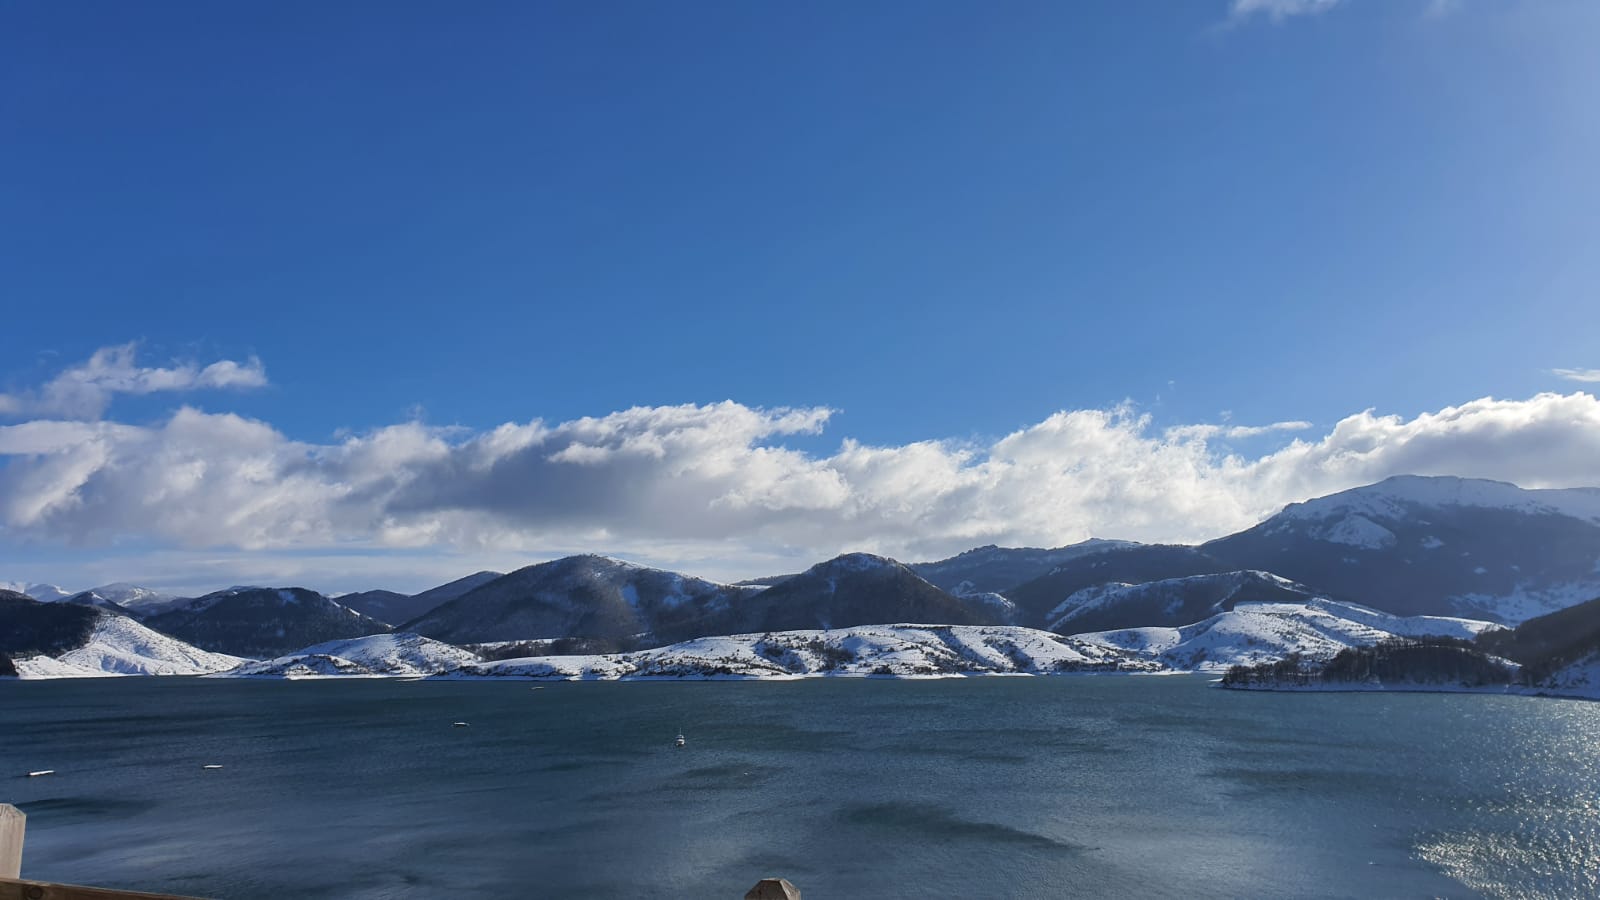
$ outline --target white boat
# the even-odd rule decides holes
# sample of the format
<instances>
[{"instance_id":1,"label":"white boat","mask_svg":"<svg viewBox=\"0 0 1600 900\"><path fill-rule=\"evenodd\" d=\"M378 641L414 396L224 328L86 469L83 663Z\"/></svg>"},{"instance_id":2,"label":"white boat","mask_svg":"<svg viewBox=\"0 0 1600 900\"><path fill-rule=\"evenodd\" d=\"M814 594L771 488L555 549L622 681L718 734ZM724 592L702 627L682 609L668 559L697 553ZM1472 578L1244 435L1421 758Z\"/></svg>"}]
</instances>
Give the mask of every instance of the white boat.
<instances>
[{"instance_id":1,"label":"white boat","mask_svg":"<svg viewBox=\"0 0 1600 900\"><path fill-rule=\"evenodd\" d=\"M218 770L223 768L223 766L219 764L205 764L200 768L207 770Z\"/></svg>"},{"instance_id":2,"label":"white boat","mask_svg":"<svg viewBox=\"0 0 1600 900\"><path fill-rule=\"evenodd\" d=\"M453 728L462 728L469 727L469 722L459 721L451 723Z\"/></svg>"},{"instance_id":3,"label":"white boat","mask_svg":"<svg viewBox=\"0 0 1600 900\"><path fill-rule=\"evenodd\" d=\"M681 733L679 733L676 738L674 743L675 747L681 748L686 746L686 741L685 736Z\"/></svg>"},{"instance_id":4,"label":"white boat","mask_svg":"<svg viewBox=\"0 0 1600 900\"><path fill-rule=\"evenodd\" d=\"M27 777L36 777L54 774L55 770L51 769L46 770L30 771Z\"/></svg>"}]
</instances>

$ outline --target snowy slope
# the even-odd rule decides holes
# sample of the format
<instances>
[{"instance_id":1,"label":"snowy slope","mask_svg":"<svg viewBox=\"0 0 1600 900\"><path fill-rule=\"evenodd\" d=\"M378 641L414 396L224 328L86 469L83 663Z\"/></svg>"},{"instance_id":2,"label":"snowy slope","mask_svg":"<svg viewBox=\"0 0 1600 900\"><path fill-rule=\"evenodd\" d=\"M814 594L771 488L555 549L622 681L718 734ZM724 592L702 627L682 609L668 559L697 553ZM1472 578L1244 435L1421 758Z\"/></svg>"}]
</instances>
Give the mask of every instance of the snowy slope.
<instances>
[{"instance_id":1,"label":"snowy slope","mask_svg":"<svg viewBox=\"0 0 1600 900\"><path fill-rule=\"evenodd\" d=\"M1600 699L1600 652L1596 652L1558 670L1539 682L1538 688L1556 694Z\"/></svg>"},{"instance_id":2,"label":"snowy slope","mask_svg":"<svg viewBox=\"0 0 1600 900\"><path fill-rule=\"evenodd\" d=\"M22 678L107 676L112 675L199 675L232 669L245 660L230 655L208 652L152 630L127 617L108 613L101 615L86 644L54 657L36 656L14 661Z\"/></svg>"},{"instance_id":3,"label":"snowy slope","mask_svg":"<svg viewBox=\"0 0 1600 900\"><path fill-rule=\"evenodd\" d=\"M326 642L271 660L247 663L226 674L241 676L375 675L415 676L451 672L464 665L480 662L480 657L466 650L415 634L402 633L373 635L359 638Z\"/></svg>"},{"instance_id":4,"label":"snowy slope","mask_svg":"<svg viewBox=\"0 0 1600 900\"><path fill-rule=\"evenodd\" d=\"M1404 518L1412 509L1452 507L1503 510L1535 515L1556 514L1600 524L1600 488L1542 489L1524 489L1512 484L1488 480L1433 476L1395 476L1378 483L1290 505L1280 514L1287 520L1320 521L1355 516L1371 521ZM1362 530L1365 526L1355 525L1354 530Z\"/></svg>"},{"instance_id":5,"label":"snowy slope","mask_svg":"<svg viewBox=\"0 0 1600 900\"><path fill-rule=\"evenodd\" d=\"M699 677L786 678L812 676L1024 674L1067 672L1159 672L1163 667L1134 653L1025 628L1004 626L883 625L827 630L808 630L702 638L654 650L603 656L542 657L501 661L466 667L459 675L599 680L657 677Z\"/></svg>"},{"instance_id":6,"label":"snowy slope","mask_svg":"<svg viewBox=\"0 0 1600 900\"><path fill-rule=\"evenodd\" d=\"M1490 623L1442 617L1397 617L1356 605L1316 599L1303 603L1247 603L1192 625L1177 628L1147 627L1073 635L1074 639L1146 656L1178 671L1222 671L1236 664L1249 665L1277 661L1294 652L1311 659L1328 659L1347 647L1370 645L1392 637L1442 636L1468 638L1497 626Z\"/></svg>"}]
</instances>

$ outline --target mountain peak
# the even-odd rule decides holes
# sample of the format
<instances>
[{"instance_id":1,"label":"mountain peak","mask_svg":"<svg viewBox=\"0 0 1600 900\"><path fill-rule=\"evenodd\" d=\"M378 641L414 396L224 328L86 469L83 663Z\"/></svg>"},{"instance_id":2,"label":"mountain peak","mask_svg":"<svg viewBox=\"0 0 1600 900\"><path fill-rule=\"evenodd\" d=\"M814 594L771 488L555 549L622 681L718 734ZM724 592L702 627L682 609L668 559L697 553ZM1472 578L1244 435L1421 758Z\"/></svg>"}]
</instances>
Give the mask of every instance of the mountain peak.
<instances>
[{"instance_id":1,"label":"mountain peak","mask_svg":"<svg viewBox=\"0 0 1600 900\"><path fill-rule=\"evenodd\" d=\"M807 574L831 574L843 572L860 572L885 569L909 569L897 561L886 557L864 552L853 552L843 554L813 566L807 570Z\"/></svg>"}]
</instances>

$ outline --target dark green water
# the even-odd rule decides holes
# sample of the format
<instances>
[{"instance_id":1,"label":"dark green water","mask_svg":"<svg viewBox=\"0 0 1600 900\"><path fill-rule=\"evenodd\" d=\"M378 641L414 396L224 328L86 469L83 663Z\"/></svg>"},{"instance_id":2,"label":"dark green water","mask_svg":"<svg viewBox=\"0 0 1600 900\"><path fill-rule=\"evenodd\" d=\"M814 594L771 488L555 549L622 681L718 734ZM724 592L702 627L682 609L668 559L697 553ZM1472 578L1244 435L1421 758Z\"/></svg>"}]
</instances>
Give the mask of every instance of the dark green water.
<instances>
[{"instance_id":1,"label":"dark green water","mask_svg":"<svg viewBox=\"0 0 1600 900\"><path fill-rule=\"evenodd\" d=\"M0 797L29 813L24 877L226 897L738 897L762 875L786 875L811 899L876 897L1575 897L1600 895L1600 704L1508 696L1223 693L1195 677L1064 677L955 680L553 684L535 692L527 682L259 681L128 679L0 684ZM29 780L23 772L49 768L58 774ZM689 747L670 747L680 729Z\"/></svg>"}]
</instances>

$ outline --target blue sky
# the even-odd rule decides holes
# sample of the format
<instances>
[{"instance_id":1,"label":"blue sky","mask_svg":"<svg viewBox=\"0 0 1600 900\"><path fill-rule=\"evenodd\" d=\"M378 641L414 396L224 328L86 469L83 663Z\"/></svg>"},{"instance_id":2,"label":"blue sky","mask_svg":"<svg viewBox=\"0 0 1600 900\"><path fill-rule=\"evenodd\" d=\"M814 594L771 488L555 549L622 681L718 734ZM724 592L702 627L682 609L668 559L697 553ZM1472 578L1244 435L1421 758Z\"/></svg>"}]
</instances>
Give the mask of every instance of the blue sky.
<instances>
[{"instance_id":1,"label":"blue sky","mask_svg":"<svg viewBox=\"0 0 1600 900\"><path fill-rule=\"evenodd\" d=\"M1217 516L1135 502L1166 476L1116 467L1062 488L1060 517L1033 521L971 483L938 495L948 519L894 518L880 498L972 474L1007 437L1077 413L1125 424L1149 446L1196 441L1184 428L1210 427L1191 469L1214 485L1229 454L1257 463L1297 440L1325 443L1363 409L1412 425L1487 397L1531 405L1539 394L1594 391L1581 377L1600 366L1600 186L1592 162L1600 156L1600 6L1581 0L1199 0L1164 3L587 4L17 3L0 12L0 281L6 351L0 377L0 579L88 582L124 571L187 586L248 576L410 588L478 563L506 566L575 548L607 550L724 575L751 574L857 544L916 556L992 539L1055 543L1092 533L1166 540L1211 536L1303 494L1389 471L1319 464L1269 490L1243 477ZM422 491L417 457L383 458L411 493L335 514L325 504L380 488L319 469L317 498L250 495L246 448L273 458L269 482L293 483L286 463L405 433L460 451L508 424L558 426L587 417L641 435L646 458L673 460L650 429L712 428L698 465L830 467L847 441L911 456L934 441L944 462L864 488L859 477L778 497L767 482L680 493L683 468L599 473L584 497L566 499L528 471L473 493L458 468ZM115 485L113 475L179 458L204 467L187 507L272 510L272 529L165 524L170 504ZM1473 472L1539 484L1600 483L1600 471L1495 451ZM272 436L175 437L178 410L261 426ZM1532 405L1504 414L1517 423L1552 415L1594 440L1588 411ZM625 502L592 502L608 492L659 493L661 521ZM93 380L88 405L47 399L66 373L77 391ZM495 520L494 533L428 518L440 511ZM613 413L690 406L696 423ZM104 458L72 459L88 439L63 425L92 426ZM773 511L760 522L705 512L743 504ZM818 508L861 522L893 520L890 529L838 528ZM778 424L781 409L824 410L798 427ZM994 505L976 526L955 511Z\"/></svg>"}]
</instances>

